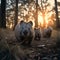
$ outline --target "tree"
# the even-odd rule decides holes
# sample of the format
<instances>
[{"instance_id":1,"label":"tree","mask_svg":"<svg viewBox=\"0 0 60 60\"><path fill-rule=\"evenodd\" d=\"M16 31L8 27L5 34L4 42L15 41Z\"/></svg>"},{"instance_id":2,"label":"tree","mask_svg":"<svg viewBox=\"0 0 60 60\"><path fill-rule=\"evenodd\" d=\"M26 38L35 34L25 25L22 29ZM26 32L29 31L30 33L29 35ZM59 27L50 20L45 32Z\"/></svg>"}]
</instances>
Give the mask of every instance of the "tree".
<instances>
[{"instance_id":1,"label":"tree","mask_svg":"<svg viewBox=\"0 0 60 60\"><path fill-rule=\"evenodd\" d=\"M0 20L1 18L0 23L0 27L2 28L6 28L6 16L5 12L6 14L5 8L6 10L6 0L1 0L1 15Z\"/></svg>"},{"instance_id":2,"label":"tree","mask_svg":"<svg viewBox=\"0 0 60 60\"><path fill-rule=\"evenodd\" d=\"M38 0L36 0L36 14L35 23L35 27L38 27Z\"/></svg>"},{"instance_id":3,"label":"tree","mask_svg":"<svg viewBox=\"0 0 60 60\"><path fill-rule=\"evenodd\" d=\"M15 21L14 28L12 29L14 29L18 21L18 0L16 0L16 4L15 13Z\"/></svg>"},{"instance_id":4,"label":"tree","mask_svg":"<svg viewBox=\"0 0 60 60\"><path fill-rule=\"evenodd\" d=\"M57 0L55 0L55 5L56 17L56 23L57 27L59 27L59 23L58 12L57 4Z\"/></svg>"}]
</instances>

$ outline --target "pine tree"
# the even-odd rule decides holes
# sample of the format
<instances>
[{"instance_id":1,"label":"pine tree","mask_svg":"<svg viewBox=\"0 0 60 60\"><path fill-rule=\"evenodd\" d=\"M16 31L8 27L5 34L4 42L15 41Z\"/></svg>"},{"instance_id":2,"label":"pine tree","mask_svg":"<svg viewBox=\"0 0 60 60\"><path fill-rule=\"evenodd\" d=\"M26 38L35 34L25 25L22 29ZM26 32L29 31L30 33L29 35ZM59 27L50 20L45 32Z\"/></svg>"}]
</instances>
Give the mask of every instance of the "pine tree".
<instances>
[{"instance_id":1,"label":"pine tree","mask_svg":"<svg viewBox=\"0 0 60 60\"><path fill-rule=\"evenodd\" d=\"M2 28L6 28L6 16L5 12L6 14L5 8L6 10L6 0L1 0L1 15L0 20L1 18L0 23L0 27Z\"/></svg>"}]
</instances>

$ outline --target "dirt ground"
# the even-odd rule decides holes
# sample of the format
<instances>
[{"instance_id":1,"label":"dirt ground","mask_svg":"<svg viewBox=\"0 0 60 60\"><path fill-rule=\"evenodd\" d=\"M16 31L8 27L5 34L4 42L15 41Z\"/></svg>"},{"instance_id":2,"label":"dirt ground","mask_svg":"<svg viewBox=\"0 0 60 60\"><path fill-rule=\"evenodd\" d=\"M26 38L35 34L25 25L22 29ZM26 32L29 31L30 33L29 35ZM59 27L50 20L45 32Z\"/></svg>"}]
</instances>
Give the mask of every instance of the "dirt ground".
<instances>
[{"instance_id":1,"label":"dirt ground","mask_svg":"<svg viewBox=\"0 0 60 60\"><path fill-rule=\"evenodd\" d=\"M0 29L0 42L1 40L5 41L5 43L7 43L8 46L9 48L15 55L18 56L20 51L20 54L23 54L24 55L24 52L27 54L27 53L30 53L36 50L42 49L42 47L47 46L47 47L50 47L56 44L57 37L60 37L60 30L54 30L52 31L52 34L50 38L41 38L41 40L38 41L35 40L34 41L32 41L32 47L24 48L21 49L21 45L17 41L15 37L14 31L11 30L10 29ZM18 46L17 48L16 46ZM18 58L16 58L18 60ZM37 48L37 47L39 47ZM38 48L40 48L38 49ZM23 52L23 51L25 51ZM4 44L4 43L3 44ZM42 50L43 51L43 50ZM47 50L46 50L47 51ZM18 52L17 52L18 51ZM21 56L21 55L20 55ZM31 55L32 56L32 55ZM33 59L32 60L33 60Z\"/></svg>"}]
</instances>

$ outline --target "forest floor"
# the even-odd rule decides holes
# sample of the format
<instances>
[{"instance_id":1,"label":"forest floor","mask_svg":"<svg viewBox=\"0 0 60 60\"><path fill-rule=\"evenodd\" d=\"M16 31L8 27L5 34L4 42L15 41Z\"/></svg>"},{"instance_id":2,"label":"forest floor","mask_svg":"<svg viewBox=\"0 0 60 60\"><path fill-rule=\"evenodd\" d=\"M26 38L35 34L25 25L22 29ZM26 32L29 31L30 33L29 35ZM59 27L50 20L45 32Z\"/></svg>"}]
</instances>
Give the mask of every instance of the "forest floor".
<instances>
[{"instance_id":1,"label":"forest floor","mask_svg":"<svg viewBox=\"0 0 60 60\"><path fill-rule=\"evenodd\" d=\"M60 36L60 29L58 30L54 30L53 29L52 34L50 38L40 38L42 39L37 41L37 40L32 41L32 45L36 45L41 44L39 45L46 44L44 45L48 44L52 44L56 41L58 36ZM7 41L8 44L13 44L17 43L17 41L14 34L14 31L13 31L9 29L0 29L0 36Z\"/></svg>"},{"instance_id":2,"label":"forest floor","mask_svg":"<svg viewBox=\"0 0 60 60\"><path fill-rule=\"evenodd\" d=\"M23 51L25 51L26 52L26 54L30 53L30 52L38 51L39 49L42 49L42 51L46 50L48 52L48 49L52 48L54 46L56 45L56 42L58 38L60 36L60 29L57 30L54 30L52 31L52 34L50 38L41 38L41 40L37 41L36 40L32 41L32 47L28 47L28 48L23 49ZM16 49L16 50L14 50L15 52L14 53L17 51L17 48L13 48L13 46L19 45L20 46L16 39L14 34L14 31L11 30L9 29L0 29L0 42L1 44L0 45L3 43L4 44L4 43L7 43L10 50ZM2 43L1 43L1 40L2 40ZM48 48L47 50L46 47ZM31 60L33 60L32 58ZM3 43L4 42L4 43ZM46 46L46 47L45 46ZM44 47L44 48L43 48ZM43 48L43 49L42 48ZM20 50L21 51L21 50ZM17 59L18 60L18 59ZM48 60L49 60L49 59Z\"/></svg>"}]
</instances>

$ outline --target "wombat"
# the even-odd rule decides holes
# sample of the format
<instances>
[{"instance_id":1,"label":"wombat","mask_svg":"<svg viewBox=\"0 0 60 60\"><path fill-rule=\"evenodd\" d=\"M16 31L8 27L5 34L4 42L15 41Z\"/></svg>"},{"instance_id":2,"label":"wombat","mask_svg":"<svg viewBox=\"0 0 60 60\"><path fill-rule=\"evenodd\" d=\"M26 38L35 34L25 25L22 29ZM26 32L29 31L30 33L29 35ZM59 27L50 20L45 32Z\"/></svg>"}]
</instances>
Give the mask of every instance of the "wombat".
<instances>
[{"instance_id":1,"label":"wombat","mask_svg":"<svg viewBox=\"0 0 60 60\"><path fill-rule=\"evenodd\" d=\"M22 44L26 45L26 44L30 45L32 41L33 39L34 41L34 31L32 27L33 25L32 21L28 22L24 22L23 20L18 24L16 25L15 30L15 35L17 39L17 41L18 41Z\"/></svg>"},{"instance_id":2,"label":"wombat","mask_svg":"<svg viewBox=\"0 0 60 60\"><path fill-rule=\"evenodd\" d=\"M35 40L40 40L41 39L41 35L40 28L34 28L35 34Z\"/></svg>"},{"instance_id":3,"label":"wombat","mask_svg":"<svg viewBox=\"0 0 60 60\"><path fill-rule=\"evenodd\" d=\"M48 27L45 29L44 29L43 33L43 37L50 38L52 33L52 29L53 31L52 27L48 26L50 27Z\"/></svg>"}]
</instances>

